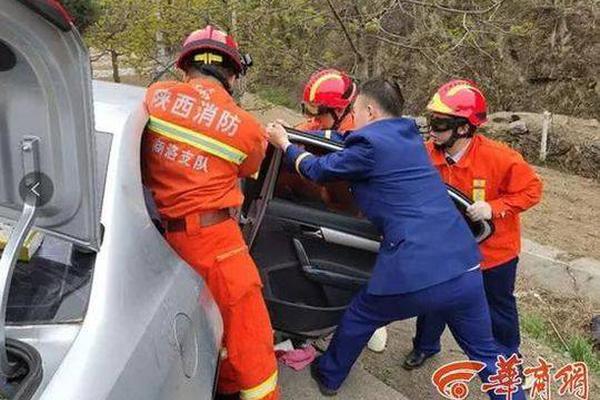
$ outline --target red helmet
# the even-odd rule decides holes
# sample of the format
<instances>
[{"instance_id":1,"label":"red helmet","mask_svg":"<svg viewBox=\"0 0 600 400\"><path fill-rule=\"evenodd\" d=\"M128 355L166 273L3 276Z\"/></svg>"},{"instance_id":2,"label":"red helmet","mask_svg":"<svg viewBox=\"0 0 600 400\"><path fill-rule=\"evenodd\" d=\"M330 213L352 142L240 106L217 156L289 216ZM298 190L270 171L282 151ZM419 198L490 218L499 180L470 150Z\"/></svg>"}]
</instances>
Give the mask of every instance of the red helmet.
<instances>
[{"instance_id":1,"label":"red helmet","mask_svg":"<svg viewBox=\"0 0 600 400\"><path fill-rule=\"evenodd\" d=\"M324 69L313 73L304 89L303 100L303 106L308 113L318 114L321 109L345 109L350 105L356 96L357 92L356 84L353 81L345 72L335 69Z\"/></svg>"},{"instance_id":2,"label":"red helmet","mask_svg":"<svg viewBox=\"0 0 600 400\"><path fill-rule=\"evenodd\" d=\"M238 49L238 45L232 36L223 31L217 29L208 24L205 28L192 32L185 40L176 64L178 68L185 69L192 60L192 57L196 56L203 51L211 51L215 53L203 55L207 59L203 60L208 63L212 61L219 61L212 57L225 56L236 72L236 74L244 74L251 63L249 56L247 55L242 56Z\"/></svg>"},{"instance_id":3,"label":"red helmet","mask_svg":"<svg viewBox=\"0 0 600 400\"><path fill-rule=\"evenodd\" d=\"M453 80L440 87L427 106L428 111L464 118L468 120L470 124L478 127L487 122L487 103L485 98L481 91L476 87L474 83L466 80Z\"/></svg>"}]
</instances>

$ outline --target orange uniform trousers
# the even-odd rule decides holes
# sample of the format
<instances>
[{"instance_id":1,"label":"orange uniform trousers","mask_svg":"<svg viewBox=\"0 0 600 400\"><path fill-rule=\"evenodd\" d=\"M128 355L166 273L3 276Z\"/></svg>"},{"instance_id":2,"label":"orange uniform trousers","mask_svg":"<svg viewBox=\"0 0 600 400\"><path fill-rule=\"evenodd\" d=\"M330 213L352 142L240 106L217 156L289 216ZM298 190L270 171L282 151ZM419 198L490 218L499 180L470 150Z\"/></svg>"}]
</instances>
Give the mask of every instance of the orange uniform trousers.
<instances>
[{"instance_id":1,"label":"orange uniform trousers","mask_svg":"<svg viewBox=\"0 0 600 400\"><path fill-rule=\"evenodd\" d=\"M276 400L280 397L277 385L277 366L273 346L273 333L268 313L262 294L260 277L236 222L232 219L206 227L199 226L198 218L186 217L186 231L167 232L166 238L175 251L203 277L213 296L221 312L224 325L224 337L221 355L221 366L217 390L221 394L239 393L241 400Z\"/></svg>"}]
</instances>

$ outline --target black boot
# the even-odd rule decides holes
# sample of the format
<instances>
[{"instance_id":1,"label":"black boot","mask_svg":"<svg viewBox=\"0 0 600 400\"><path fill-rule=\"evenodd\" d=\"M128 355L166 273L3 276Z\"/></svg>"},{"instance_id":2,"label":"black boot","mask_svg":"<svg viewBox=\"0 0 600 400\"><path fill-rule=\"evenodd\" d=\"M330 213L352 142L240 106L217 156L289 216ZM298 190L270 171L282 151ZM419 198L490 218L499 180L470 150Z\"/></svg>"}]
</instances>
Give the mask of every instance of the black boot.
<instances>
[{"instance_id":1,"label":"black boot","mask_svg":"<svg viewBox=\"0 0 600 400\"><path fill-rule=\"evenodd\" d=\"M320 373L318 369L319 356L310 364L310 371L312 379L317 383L320 393L324 396L330 397L337 395L337 390L331 389L325 386L322 382Z\"/></svg>"},{"instance_id":2,"label":"black boot","mask_svg":"<svg viewBox=\"0 0 600 400\"><path fill-rule=\"evenodd\" d=\"M422 366L427 359L433 356L433 354L427 354L423 352L413 349L406 357L404 362L402 366L405 370L411 370L416 369Z\"/></svg>"}]
</instances>

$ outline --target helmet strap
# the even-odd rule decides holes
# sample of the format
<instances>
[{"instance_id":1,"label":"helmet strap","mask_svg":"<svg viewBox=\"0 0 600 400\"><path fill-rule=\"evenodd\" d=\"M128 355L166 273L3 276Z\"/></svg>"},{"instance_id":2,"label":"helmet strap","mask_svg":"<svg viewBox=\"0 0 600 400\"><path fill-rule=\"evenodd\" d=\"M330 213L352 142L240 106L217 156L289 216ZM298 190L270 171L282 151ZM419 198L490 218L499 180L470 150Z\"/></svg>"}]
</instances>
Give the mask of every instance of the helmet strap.
<instances>
[{"instance_id":1,"label":"helmet strap","mask_svg":"<svg viewBox=\"0 0 600 400\"><path fill-rule=\"evenodd\" d=\"M334 120L334 123L332 127L332 130L338 130L341 124L344 119L350 112L350 106L349 105L339 117L333 108L328 111L333 118Z\"/></svg>"},{"instance_id":2,"label":"helmet strap","mask_svg":"<svg viewBox=\"0 0 600 400\"><path fill-rule=\"evenodd\" d=\"M210 76L218 80L229 94L232 95L233 91L231 86L226 76L219 70L213 66L208 64L203 64L197 67L197 68L200 73Z\"/></svg>"}]
</instances>

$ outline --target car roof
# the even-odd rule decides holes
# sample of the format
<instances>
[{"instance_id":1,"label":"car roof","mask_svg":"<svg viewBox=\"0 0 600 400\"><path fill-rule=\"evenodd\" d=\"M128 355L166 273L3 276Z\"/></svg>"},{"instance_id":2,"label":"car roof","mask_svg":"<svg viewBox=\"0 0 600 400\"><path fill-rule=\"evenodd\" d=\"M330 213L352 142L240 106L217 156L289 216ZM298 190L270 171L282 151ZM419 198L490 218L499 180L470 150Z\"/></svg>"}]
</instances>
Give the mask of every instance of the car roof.
<instances>
[{"instance_id":1,"label":"car roof","mask_svg":"<svg viewBox=\"0 0 600 400\"><path fill-rule=\"evenodd\" d=\"M131 115L141 108L146 88L135 86L102 81L93 81L93 90L95 125L96 132L97 131L110 133L117 136L124 132L124 127Z\"/></svg>"}]
</instances>

